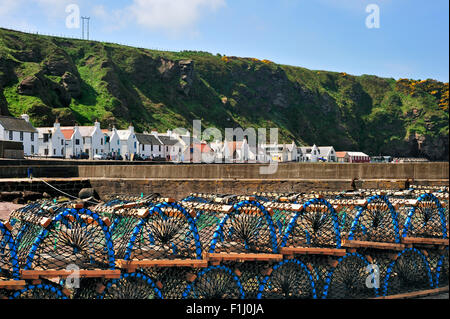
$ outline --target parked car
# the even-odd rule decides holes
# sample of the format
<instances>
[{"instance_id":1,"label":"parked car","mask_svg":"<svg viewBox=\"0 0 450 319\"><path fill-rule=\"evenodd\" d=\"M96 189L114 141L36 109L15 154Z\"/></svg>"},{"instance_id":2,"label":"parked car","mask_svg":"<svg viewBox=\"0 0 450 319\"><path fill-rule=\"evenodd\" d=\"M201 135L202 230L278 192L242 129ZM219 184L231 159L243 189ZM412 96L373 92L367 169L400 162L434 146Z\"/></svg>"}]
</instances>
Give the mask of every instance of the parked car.
<instances>
[{"instance_id":1,"label":"parked car","mask_svg":"<svg viewBox=\"0 0 450 319\"><path fill-rule=\"evenodd\" d=\"M84 152L79 155L79 159L89 159L89 154Z\"/></svg>"},{"instance_id":2,"label":"parked car","mask_svg":"<svg viewBox=\"0 0 450 319\"><path fill-rule=\"evenodd\" d=\"M99 155L101 154L96 154L93 159L96 160L106 160L107 158L106 154L103 154Z\"/></svg>"},{"instance_id":3,"label":"parked car","mask_svg":"<svg viewBox=\"0 0 450 319\"><path fill-rule=\"evenodd\" d=\"M136 153L133 157L133 160L136 161L144 161L145 159L139 155L137 154Z\"/></svg>"}]
</instances>

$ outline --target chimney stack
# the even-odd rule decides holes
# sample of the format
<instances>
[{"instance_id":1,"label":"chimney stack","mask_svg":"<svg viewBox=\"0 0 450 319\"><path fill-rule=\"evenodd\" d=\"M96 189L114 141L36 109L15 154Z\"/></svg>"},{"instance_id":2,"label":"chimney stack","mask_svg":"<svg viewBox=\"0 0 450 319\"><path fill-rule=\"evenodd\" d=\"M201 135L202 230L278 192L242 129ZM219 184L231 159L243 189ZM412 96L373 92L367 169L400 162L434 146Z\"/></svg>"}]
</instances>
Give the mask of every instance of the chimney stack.
<instances>
[{"instance_id":1,"label":"chimney stack","mask_svg":"<svg viewBox=\"0 0 450 319\"><path fill-rule=\"evenodd\" d=\"M21 118L27 122L29 122L29 115L25 114L23 114L22 113Z\"/></svg>"}]
</instances>

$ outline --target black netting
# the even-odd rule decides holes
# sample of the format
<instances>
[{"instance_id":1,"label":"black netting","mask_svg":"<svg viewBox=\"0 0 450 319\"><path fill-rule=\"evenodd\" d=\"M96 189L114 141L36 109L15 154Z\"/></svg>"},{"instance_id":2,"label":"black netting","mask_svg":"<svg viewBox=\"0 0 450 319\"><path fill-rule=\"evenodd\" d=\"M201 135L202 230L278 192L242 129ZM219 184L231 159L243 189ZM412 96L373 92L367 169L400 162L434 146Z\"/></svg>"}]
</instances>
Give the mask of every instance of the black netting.
<instances>
[{"instance_id":1,"label":"black netting","mask_svg":"<svg viewBox=\"0 0 450 319\"><path fill-rule=\"evenodd\" d=\"M232 270L234 275L238 277L242 287L246 299L256 299L258 296L260 286L267 273L269 272L273 265L273 262L261 261L248 261L244 262L230 261L222 261L221 265L222 265Z\"/></svg>"},{"instance_id":2,"label":"black netting","mask_svg":"<svg viewBox=\"0 0 450 319\"><path fill-rule=\"evenodd\" d=\"M298 260L287 260L281 262L273 267L270 271L261 281L258 294L258 298L269 299L313 299L317 298L317 292L313 275L305 264Z\"/></svg>"},{"instance_id":3,"label":"black netting","mask_svg":"<svg viewBox=\"0 0 450 319\"><path fill-rule=\"evenodd\" d=\"M335 209L339 223L340 231L342 238L346 238L351 230L352 224L358 212L358 207L356 206L352 203L345 200L343 200L337 205L335 205Z\"/></svg>"},{"instance_id":4,"label":"black netting","mask_svg":"<svg viewBox=\"0 0 450 319\"><path fill-rule=\"evenodd\" d=\"M108 282L105 287L103 293L99 294L99 298L106 299L162 299L162 295L160 291L156 286L152 279L148 277L144 274L140 272L130 274L126 273L122 275L120 279L114 279Z\"/></svg>"},{"instance_id":5,"label":"black netting","mask_svg":"<svg viewBox=\"0 0 450 319\"><path fill-rule=\"evenodd\" d=\"M384 243L399 243L401 231L407 237L445 238L448 222L448 190L414 188L404 191L386 191L383 196L376 190L363 190L348 192L272 193L258 193L253 196L204 194L193 194L178 203L157 194L134 196L112 196L105 202L93 207L92 211L80 208L90 203L74 203L63 197L55 201L45 200L31 203L11 213L7 226L0 223L0 296L20 298L57 298L92 299L96 298L117 299L168 299L191 298L208 299L267 298L276 299L299 298L367 298L421 290L448 285L448 249L441 240L434 245L412 240L412 247L401 252L395 251L401 245L375 248L361 247L355 249L347 248L347 255L342 257L319 254L336 254L341 251L313 248L340 248L341 238ZM1 283L19 277L19 267L12 267L11 256L17 256L15 264L25 270L95 270L79 280L80 286L68 289L61 277L61 285L45 280L45 272L39 272L43 285L29 285L23 290L5 290ZM104 279L105 273L97 270L115 269L115 259L122 259L119 266L123 268L120 279ZM281 261L273 253L290 254ZM242 253L238 256L226 257L230 253ZM254 257L249 253L268 254ZM282 247L300 248L291 250ZM33 272L24 272L28 277ZM200 264L197 259L204 259Z\"/></svg>"},{"instance_id":6,"label":"black netting","mask_svg":"<svg viewBox=\"0 0 450 319\"><path fill-rule=\"evenodd\" d=\"M324 290L323 297L330 299L358 299L376 297L378 293L375 286L370 286L371 281L374 285L373 275L368 268L369 264L365 257L354 253L353 254L349 254L339 259L337 265L331 269L327 277Z\"/></svg>"},{"instance_id":7,"label":"black netting","mask_svg":"<svg viewBox=\"0 0 450 319\"><path fill-rule=\"evenodd\" d=\"M179 299L183 298L183 294L188 286L194 282L197 278L198 273L203 270L203 268L177 267L153 267L139 270L141 271L155 282L156 286L159 288L164 299Z\"/></svg>"},{"instance_id":8,"label":"black netting","mask_svg":"<svg viewBox=\"0 0 450 319\"><path fill-rule=\"evenodd\" d=\"M54 218L48 227L40 233L37 239L33 244L27 257L26 269L33 269L41 270L54 269L65 269L69 266L75 265L81 269L109 269L114 267L114 254L108 229L96 215L83 210L78 212L74 210L67 210Z\"/></svg>"},{"instance_id":9,"label":"black netting","mask_svg":"<svg viewBox=\"0 0 450 319\"><path fill-rule=\"evenodd\" d=\"M430 289L433 288L433 278L429 264L425 255L416 249L410 248L398 254L396 260L391 262L388 267L386 276L383 282L383 295L392 295L414 291Z\"/></svg>"},{"instance_id":10,"label":"black netting","mask_svg":"<svg viewBox=\"0 0 450 319\"><path fill-rule=\"evenodd\" d=\"M400 237L398 223L397 213L394 208L384 196L377 196L369 199L367 204L363 207L361 207L354 220L349 235L349 239L364 241L383 242L400 242Z\"/></svg>"},{"instance_id":11,"label":"black netting","mask_svg":"<svg viewBox=\"0 0 450 319\"><path fill-rule=\"evenodd\" d=\"M209 249L213 236L217 229L221 221L225 216L226 214L222 212L206 210L195 210L196 215L195 216L195 221L200 240L202 247L202 251L209 251Z\"/></svg>"},{"instance_id":12,"label":"black netting","mask_svg":"<svg viewBox=\"0 0 450 319\"><path fill-rule=\"evenodd\" d=\"M73 299L81 299L86 300L95 299L102 295L106 287L108 280L103 278L79 278L79 280L76 284L72 282L70 289L73 293ZM73 287L77 285L79 287ZM65 280L64 285L65 287Z\"/></svg>"},{"instance_id":13,"label":"black netting","mask_svg":"<svg viewBox=\"0 0 450 319\"><path fill-rule=\"evenodd\" d=\"M339 224L336 213L332 207L323 200L314 200L304 204L304 210L295 218L291 221L283 236L281 245L285 247L326 247L335 248L340 245L340 239Z\"/></svg>"},{"instance_id":14,"label":"black netting","mask_svg":"<svg viewBox=\"0 0 450 319\"><path fill-rule=\"evenodd\" d=\"M445 214L437 199L426 194L421 196L416 206L411 211L408 217L405 225L406 227L407 235L411 237L436 238L443 238L445 226L449 222L442 219L442 215Z\"/></svg>"},{"instance_id":15,"label":"black netting","mask_svg":"<svg viewBox=\"0 0 450 319\"><path fill-rule=\"evenodd\" d=\"M24 289L10 293L9 298L14 299L46 299L50 300L57 299L67 299L67 295L65 293L62 286L46 280L43 280L42 283L34 285L32 284L27 285Z\"/></svg>"},{"instance_id":16,"label":"black netting","mask_svg":"<svg viewBox=\"0 0 450 319\"><path fill-rule=\"evenodd\" d=\"M17 251L15 241L10 231L10 228L8 224L5 225L4 223L0 222L0 280L7 278L17 278L19 274L19 268L17 256Z\"/></svg>"},{"instance_id":17,"label":"black netting","mask_svg":"<svg viewBox=\"0 0 450 319\"><path fill-rule=\"evenodd\" d=\"M174 259L195 259L201 257L201 246L198 233L193 218L179 205L161 204L151 208L149 214L143 220L142 218L134 229L124 259L131 260Z\"/></svg>"},{"instance_id":18,"label":"black netting","mask_svg":"<svg viewBox=\"0 0 450 319\"><path fill-rule=\"evenodd\" d=\"M276 232L270 215L262 206L253 202L244 202L239 205L235 206L235 210L229 214L220 222L220 226L215 233L210 246L209 251L215 253L224 253L228 252L239 253L269 253L276 252L277 248L276 238Z\"/></svg>"},{"instance_id":19,"label":"black netting","mask_svg":"<svg viewBox=\"0 0 450 319\"><path fill-rule=\"evenodd\" d=\"M196 279L191 283L188 286L183 293L183 298L190 299L240 299L246 297L239 278L230 268L223 266L210 266L209 268L201 270L197 275Z\"/></svg>"},{"instance_id":20,"label":"black netting","mask_svg":"<svg viewBox=\"0 0 450 319\"><path fill-rule=\"evenodd\" d=\"M435 274L436 282L436 286L441 287L448 286L449 282L449 250L448 248L438 253L439 256Z\"/></svg>"}]
</instances>

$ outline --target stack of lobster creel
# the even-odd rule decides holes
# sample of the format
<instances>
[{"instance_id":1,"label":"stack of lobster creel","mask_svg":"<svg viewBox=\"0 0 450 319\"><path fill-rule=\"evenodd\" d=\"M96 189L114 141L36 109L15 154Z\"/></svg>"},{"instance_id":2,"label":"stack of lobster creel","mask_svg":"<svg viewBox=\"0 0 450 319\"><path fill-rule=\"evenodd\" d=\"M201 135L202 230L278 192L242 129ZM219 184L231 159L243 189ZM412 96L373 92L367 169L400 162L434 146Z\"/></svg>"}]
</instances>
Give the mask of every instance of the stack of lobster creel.
<instances>
[{"instance_id":1,"label":"stack of lobster creel","mask_svg":"<svg viewBox=\"0 0 450 319\"><path fill-rule=\"evenodd\" d=\"M90 299L177 299L181 298L204 299L249 299L323 298L344 299L413 297L448 290L448 188L411 189L397 192L365 190L356 192L274 193L256 193L249 196L206 194L193 194L180 201L154 194L142 194L138 196L112 196L98 205L61 199L33 202L11 213L9 220L0 223L0 296L9 298Z\"/></svg>"}]
</instances>

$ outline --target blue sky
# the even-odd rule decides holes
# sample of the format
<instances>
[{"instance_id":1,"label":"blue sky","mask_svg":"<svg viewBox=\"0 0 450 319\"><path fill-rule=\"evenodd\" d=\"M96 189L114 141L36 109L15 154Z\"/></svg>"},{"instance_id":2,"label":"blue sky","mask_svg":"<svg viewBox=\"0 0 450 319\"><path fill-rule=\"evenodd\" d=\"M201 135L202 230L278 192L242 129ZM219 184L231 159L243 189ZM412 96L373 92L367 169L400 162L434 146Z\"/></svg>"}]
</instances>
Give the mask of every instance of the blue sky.
<instances>
[{"instance_id":1,"label":"blue sky","mask_svg":"<svg viewBox=\"0 0 450 319\"><path fill-rule=\"evenodd\" d=\"M384 77L422 79L431 78L449 82L449 0L282 0L276 1L260 0L58 0L0 0L0 26L40 33L81 37L81 29L66 28L66 7L70 4L77 4L82 15L91 16L91 39L127 44L138 47L174 50L199 50L222 54L273 60L275 63L294 65L316 70L326 70L344 72L357 75L372 74ZM380 28L366 28L366 6L374 3L380 8Z\"/></svg>"}]
</instances>

